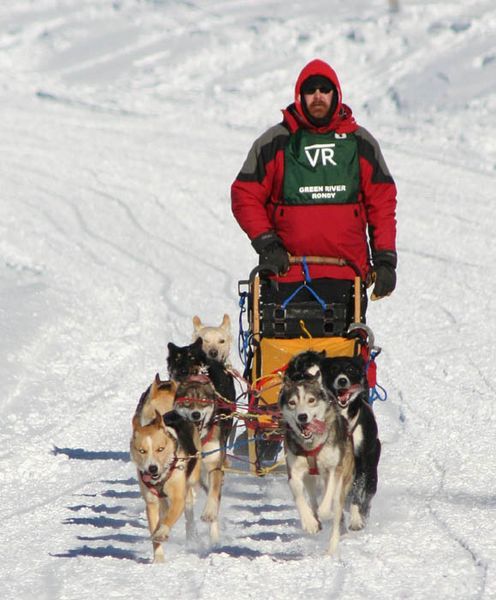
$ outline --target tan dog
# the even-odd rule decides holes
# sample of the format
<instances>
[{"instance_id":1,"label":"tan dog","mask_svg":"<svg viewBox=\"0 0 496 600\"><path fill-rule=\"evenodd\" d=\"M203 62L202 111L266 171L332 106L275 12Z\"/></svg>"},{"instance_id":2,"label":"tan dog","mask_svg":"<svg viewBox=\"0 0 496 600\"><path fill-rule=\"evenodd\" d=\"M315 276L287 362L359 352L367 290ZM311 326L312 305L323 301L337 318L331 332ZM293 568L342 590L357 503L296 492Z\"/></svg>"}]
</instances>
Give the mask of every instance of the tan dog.
<instances>
[{"instance_id":1,"label":"tan dog","mask_svg":"<svg viewBox=\"0 0 496 600\"><path fill-rule=\"evenodd\" d=\"M157 373L153 382L142 395L136 409L135 415L139 416L140 425L143 426L155 420L157 412L163 415L173 409L174 400L177 384L173 381L161 380L158 373Z\"/></svg>"},{"instance_id":2,"label":"tan dog","mask_svg":"<svg viewBox=\"0 0 496 600\"><path fill-rule=\"evenodd\" d=\"M192 338L193 343L198 338L202 338L202 348L208 358L216 360L224 364L228 361L232 341L230 315L224 314L221 325L217 327L213 326L207 326L203 324L198 316L193 316L193 322L194 330Z\"/></svg>"},{"instance_id":3,"label":"tan dog","mask_svg":"<svg viewBox=\"0 0 496 600\"><path fill-rule=\"evenodd\" d=\"M210 524L210 538L212 545L219 542L219 529L218 520L226 457L226 445L232 425L232 421L223 409L218 409L218 396L209 378L203 375L192 376L178 386L174 405L174 409L184 418L195 425L198 430L201 439L202 455L202 476L206 481L202 484L207 493L207 501L201 518Z\"/></svg>"},{"instance_id":4,"label":"tan dog","mask_svg":"<svg viewBox=\"0 0 496 600\"><path fill-rule=\"evenodd\" d=\"M130 445L131 458L136 467L141 493L146 505L147 520L153 545L154 562L164 562L164 552L161 543L166 541L173 526L183 513L185 514L187 538L191 538L194 532L193 508L194 500L194 487L200 482L201 464L201 443L198 431L192 424L182 418L174 411L167 412L171 403L169 382L160 382L158 375L154 382L142 396L132 422L133 429ZM149 417L154 406L158 407L150 421ZM160 413L161 409L166 412L165 416Z\"/></svg>"}]
</instances>

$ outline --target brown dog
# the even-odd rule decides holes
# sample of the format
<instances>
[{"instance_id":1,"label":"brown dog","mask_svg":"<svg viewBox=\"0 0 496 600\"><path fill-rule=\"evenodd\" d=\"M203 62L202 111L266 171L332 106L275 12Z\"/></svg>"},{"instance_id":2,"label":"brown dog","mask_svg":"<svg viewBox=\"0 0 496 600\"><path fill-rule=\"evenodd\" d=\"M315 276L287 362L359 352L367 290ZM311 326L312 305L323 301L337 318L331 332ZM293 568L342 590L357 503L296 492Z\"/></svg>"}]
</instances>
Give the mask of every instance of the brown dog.
<instances>
[{"instance_id":1,"label":"brown dog","mask_svg":"<svg viewBox=\"0 0 496 600\"><path fill-rule=\"evenodd\" d=\"M161 380L159 374L157 373L153 382L142 395L136 409L135 415L139 416L141 426L143 426L155 420L157 411L162 415L172 410L177 384L173 381L165 380Z\"/></svg>"},{"instance_id":2,"label":"brown dog","mask_svg":"<svg viewBox=\"0 0 496 600\"><path fill-rule=\"evenodd\" d=\"M170 403L170 385L162 389L157 378L141 398L132 422L133 429L130 445L131 458L136 466L141 493L146 505L146 511L154 552L154 562L164 562L164 554L162 543L168 539L171 529L183 513L185 514L187 538L191 536L194 531L193 511L194 489L200 481L201 459L201 442L197 428L173 411L167 412L164 416L156 407L152 421L149 417L154 406L164 410Z\"/></svg>"}]
</instances>

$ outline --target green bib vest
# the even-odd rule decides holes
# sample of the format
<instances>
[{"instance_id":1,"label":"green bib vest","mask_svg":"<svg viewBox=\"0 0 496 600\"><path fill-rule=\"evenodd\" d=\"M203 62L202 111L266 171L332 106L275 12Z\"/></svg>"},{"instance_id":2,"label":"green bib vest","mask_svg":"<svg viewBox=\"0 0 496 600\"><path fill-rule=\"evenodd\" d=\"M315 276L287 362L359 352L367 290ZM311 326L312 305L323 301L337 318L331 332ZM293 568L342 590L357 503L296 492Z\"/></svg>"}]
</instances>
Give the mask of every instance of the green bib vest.
<instances>
[{"instance_id":1,"label":"green bib vest","mask_svg":"<svg viewBox=\"0 0 496 600\"><path fill-rule=\"evenodd\" d=\"M358 203L360 179L359 163L356 137L352 134L339 134L332 132L325 134L317 134L302 130L298 130L291 138L289 144L285 149L284 166L283 203L289 205L342 204Z\"/></svg>"}]
</instances>

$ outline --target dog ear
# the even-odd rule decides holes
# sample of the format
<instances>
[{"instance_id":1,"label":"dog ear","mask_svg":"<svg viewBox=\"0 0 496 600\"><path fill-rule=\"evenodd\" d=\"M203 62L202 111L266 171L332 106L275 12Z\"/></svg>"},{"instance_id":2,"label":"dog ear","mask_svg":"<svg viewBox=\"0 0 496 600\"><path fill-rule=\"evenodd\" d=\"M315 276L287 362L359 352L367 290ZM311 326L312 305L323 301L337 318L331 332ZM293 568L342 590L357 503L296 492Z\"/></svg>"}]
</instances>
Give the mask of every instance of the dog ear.
<instances>
[{"instance_id":1,"label":"dog ear","mask_svg":"<svg viewBox=\"0 0 496 600\"><path fill-rule=\"evenodd\" d=\"M158 372L155 376L154 380L152 383L149 396L153 396L152 397L157 393L159 386L161 382Z\"/></svg>"},{"instance_id":2,"label":"dog ear","mask_svg":"<svg viewBox=\"0 0 496 600\"><path fill-rule=\"evenodd\" d=\"M220 326L222 328L228 331L232 330L231 329L231 322L230 318L228 314L224 314L222 322Z\"/></svg>"},{"instance_id":3,"label":"dog ear","mask_svg":"<svg viewBox=\"0 0 496 600\"><path fill-rule=\"evenodd\" d=\"M175 343L169 342L167 345L167 346L169 353L178 349L179 347L174 344Z\"/></svg>"},{"instance_id":4,"label":"dog ear","mask_svg":"<svg viewBox=\"0 0 496 600\"><path fill-rule=\"evenodd\" d=\"M173 438L173 439L178 440L178 435L176 431L173 427L165 425L164 426L165 431Z\"/></svg>"},{"instance_id":5,"label":"dog ear","mask_svg":"<svg viewBox=\"0 0 496 600\"><path fill-rule=\"evenodd\" d=\"M137 414L136 413L133 417L132 422L132 426L133 430L136 430L140 428L141 427L140 416Z\"/></svg>"},{"instance_id":6,"label":"dog ear","mask_svg":"<svg viewBox=\"0 0 496 600\"><path fill-rule=\"evenodd\" d=\"M165 429L165 425L164 423L162 414L157 410L155 410L155 418L151 424L152 424L158 427Z\"/></svg>"},{"instance_id":7,"label":"dog ear","mask_svg":"<svg viewBox=\"0 0 496 600\"><path fill-rule=\"evenodd\" d=\"M192 348L196 350L201 348L203 342L201 337L199 337L193 342L192 347Z\"/></svg>"},{"instance_id":8,"label":"dog ear","mask_svg":"<svg viewBox=\"0 0 496 600\"><path fill-rule=\"evenodd\" d=\"M200 328L201 330L202 324L201 320L199 317L195 315L192 320L195 332L197 332Z\"/></svg>"}]
</instances>

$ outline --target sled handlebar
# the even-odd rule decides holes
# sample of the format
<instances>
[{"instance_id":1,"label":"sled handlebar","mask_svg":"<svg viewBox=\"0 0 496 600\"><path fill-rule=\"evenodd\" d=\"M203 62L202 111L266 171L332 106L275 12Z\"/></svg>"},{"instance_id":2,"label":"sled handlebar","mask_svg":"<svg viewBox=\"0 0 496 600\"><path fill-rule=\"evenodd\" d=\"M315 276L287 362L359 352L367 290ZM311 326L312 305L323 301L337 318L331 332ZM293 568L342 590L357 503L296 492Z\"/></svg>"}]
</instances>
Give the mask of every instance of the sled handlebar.
<instances>
[{"instance_id":1,"label":"sled handlebar","mask_svg":"<svg viewBox=\"0 0 496 600\"><path fill-rule=\"evenodd\" d=\"M303 264L304 261L309 264L320 265L334 265L344 267L346 266L352 268L356 275L360 277L360 271L356 265L352 262L346 259L342 258L333 257L311 256L290 256L289 259L290 264L293 265Z\"/></svg>"}]
</instances>

